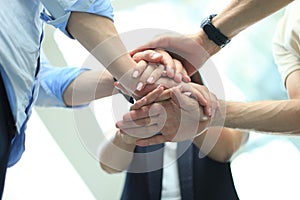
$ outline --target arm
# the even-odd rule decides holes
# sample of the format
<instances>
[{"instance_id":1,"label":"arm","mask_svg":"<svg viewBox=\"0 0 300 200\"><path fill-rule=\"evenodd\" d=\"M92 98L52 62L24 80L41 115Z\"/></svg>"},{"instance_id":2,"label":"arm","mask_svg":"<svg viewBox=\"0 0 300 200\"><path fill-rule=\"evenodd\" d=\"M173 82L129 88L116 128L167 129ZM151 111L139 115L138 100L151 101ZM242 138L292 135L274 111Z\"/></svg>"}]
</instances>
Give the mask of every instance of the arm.
<instances>
[{"instance_id":1,"label":"arm","mask_svg":"<svg viewBox=\"0 0 300 200\"><path fill-rule=\"evenodd\" d=\"M244 128L270 132L276 132L288 134L300 134L300 128L299 122L300 118L300 83L299 85L300 77L300 66L298 49L299 39L298 34L299 32L297 24L299 20L298 14L300 3L296 1L289 6L278 24L274 35L272 48L275 61L277 65L283 81L287 89L290 100L280 101L268 101L252 103L227 103L227 113L226 125L233 127Z\"/></svg>"},{"instance_id":2,"label":"arm","mask_svg":"<svg viewBox=\"0 0 300 200\"><path fill-rule=\"evenodd\" d=\"M39 71L38 81L40 85L38 98L35 105L42 106L59 106L63 107L67 106L69 107L85 105L96 99L99 99L108 96L118 93L117 92L114 87L114 80L110 73L106 71L92 70L76 67L55 67L50 65L46 57L43 52L41 52L40 73Z\"/></svg>"},{"instance_id":3,"label":"arm","mask_svg":"<svg viewBox=\"0 0 300 200\"><path fill-rule=\"evenodd\" d=\"M230 38L234 37L236 35L243 30L262 19L270 15L294 1L292 0L276 0L271 2L267 0L244 0L236 1L234 0L221 12L213 19L213 24L224 34Z\"/></svg>"},{"instance_id":4,"label":"arm","mask_svg":"<svg viewBox=\"0 0 300 200\"><path fill-rule=\"evenodd\" d=\"M198 136L194 138L193 142L200 150L207 134L219 134L216 132L221 131L221 134L220 134L216 143L209 153L207 153L207 156L214 160L221 162L228 162L236 151L247 141L248 137L249 134L245 132L238 130L231 129L225 128L211 128L211 129L208 133L207 131Z\"/></svg>"},{"instance_id":5,"label":"arm","mask_svg":"<svg viewBox=\"0 0 300 200\"><path fill-rule=\"evenodd\" d=\"M267 0L232 0L230 4L212 20L212 24L228 37L231 38L238 34L239 32L278 10L289 4L293 0L277 0L271 2ZM183 63L189 74L192 74L204 64L209 57L217 53L221 48L209 39L201 28L197 33L184 36L176 35L178 36L173 36L169 35L160 37L136 49L131 53L135 53L145 49L158 48L166 49L180 56Z\"/></svg>"},{"instance_id":6,"label":"arm","mask_svg":"<svg viewBox=\"0 0 300 200\"><path fill-rule=\"evenodd\" d=\"M249 135L238 130L223 128L212 128L206 129L209 123L205 121L198 125L197 124L198 117L202 114L198 104L195 100L184 95L180 96L177 92L177 102L171 100L163 101L159 104L157 103L150 106L151 112L149 110L149 106L144 106L153 101L157 100L157 97L161 98L159 91L154 90L151 94L148 95L142 100L137 101L135 105L131 107L137 110L133 110L122 118L125 120L116 124L128 134L133 134L140 137L148 137L151 133L160 131L163 134L147 138L137 140L137 144L141 146L151 145L161 143L168 141L181 141L194 138L193 142L199 148L202 153L219 162L227 162L231 157L246 140ZM135 123L130 123L132 119ZM135 127L132 130L131 127ZM207 130L204 133L203 130Z\"/></svg>"},{"instance_id":7,"label":"arm","mask_svg":"<svg viewBox=\"0 0 300 200\"><path fill-rule=\"evenodd\" d=\"M114 130L114 135L111 141L106 142L100 150L100 167L108 173L116 173L121 172L127 169L132 161L135 147L135 139L127 135L121 134L119 130Z\"/></svg>"},{"instance_id":8,"label":"arm","mask_svg":"<svg viewBox=\"0 0 300 200\"><path fill-rule=\"evenodd\" d=\"M133 92L137 85L138 80L131 75L133 70L136 66L135 62L127 52L127 50L123 44L117 32L113 23L113 9L109 0L82 1L76 0L64 0L60 1L42 0L41 1L46 8L48 12L43 12L41 16L43 20L61 30L69 37L77 39L91 54L95 56L97 60L103 64L112 75L118 79L129 91ZM159 57L152 58L148 57L150 62L151 61L159 59Z\"/></svg>"},{"instance_id":9,"label":"arm","mask_svg":"<svg viewBox=\"0 0 300 200\"><path fill-rule=\"evenodd\" d=\"M89 70L82 73L73 80L64 91L63 96L64 101L67 106L75 106L87 104L93 100L98 99L116 94L117 92L114 87L114 80L111 74L106 71Z\"/></svg>"},{"instance_id":10,"label":"arm","mask_svg":"<svg viewBox=\"0 0 300 200\"><path fill-rule=\"evenodd\" d=\"M103 64L104 64L108 71L115 77L125 86L132 91L135 89L135 85L137 84L137 80L131 76L133 70L136 66L136 64L130 56L118 35L118 34L112 21L108 18L92 14L80 12L72 12L68 22L67 29L74 38L75 38L89 51Z\"/></svg>"},{"instance_id":11,"label":"arm","mask_svg":"<svg viewBox=\"0 0 300 200\"><path fill-rule=\"evenodd\" d=\"M210 120L209 127L224 127L241 129L248 130L254 130L260 132L276 133L285 134L300 134L300 99L293 99L291 100L273 100L269 101L247 102L226 102L219 99L219 106L217 111ZM188 91L193 94L203 89L199 86L194 84L191 91L190 88L184 88L183 92ZM199 124L203 123L200 120Z\"/></svg>"},{"instance_id":12,"label":"arm","mask_svg":"<svg viewBox=\"0 0 300 200\"><path fill-rule=\"evenodd\" d=\"M226 127L243 129L254 130L262 132L276 133L285 134L293 134L300 135L300 99L296 99L294 100L271 101L251 102L247 103L233 102L226 102L226 114L225 125Z\"/></svg>"}]
</instances>

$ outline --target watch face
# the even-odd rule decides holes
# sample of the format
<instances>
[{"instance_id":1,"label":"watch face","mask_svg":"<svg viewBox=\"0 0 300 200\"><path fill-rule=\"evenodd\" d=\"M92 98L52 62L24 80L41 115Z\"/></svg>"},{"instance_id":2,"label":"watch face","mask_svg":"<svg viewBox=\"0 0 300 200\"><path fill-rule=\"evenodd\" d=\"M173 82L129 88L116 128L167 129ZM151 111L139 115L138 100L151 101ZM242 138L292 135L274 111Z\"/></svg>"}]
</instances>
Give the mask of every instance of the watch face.
<instances>
[{"instance_id":1,"label":"watch face","mask_svg":"<svg viewBox=\"0 0 300 200\"><path fill-rule=\"evenodd\" d=\"M202 28L207 24L208 20L207 18L205 19L201 22L200 28L201 27Z\"/></svg>"}]
</instances>

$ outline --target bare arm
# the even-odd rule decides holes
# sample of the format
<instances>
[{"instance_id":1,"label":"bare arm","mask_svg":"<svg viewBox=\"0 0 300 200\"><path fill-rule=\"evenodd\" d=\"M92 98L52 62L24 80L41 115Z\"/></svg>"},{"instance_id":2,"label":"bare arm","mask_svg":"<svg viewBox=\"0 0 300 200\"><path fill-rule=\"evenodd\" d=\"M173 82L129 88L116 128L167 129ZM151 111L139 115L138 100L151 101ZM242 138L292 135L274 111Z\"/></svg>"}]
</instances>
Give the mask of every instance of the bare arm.
<instances>
[{"instance_id":1,"label":"bare arm","mask_svg":"<svg viewBox=\"0 0 300 200\"><path fill-rule=\"evenodd\" d=\"M226 105L226 114L225 125L226 127L243 129L254 130L262 132L266 132L286 134L300 134L300 99L294 100L270 101L265 101L249 103L227 102Z\"/></svg>"},{"instance_id":2,"label":"bare arm","mask_svg":"<svg viewBox=\"0 0 300 200\"><path fill-rule=\"evenodd\" d=\"M247 130L253 130L261 132L284 134L300 134L300 99L292 99L288 100L272 100L268 101L248 102L226 102L219 99L219 107L215 115L211 118L212 122L210 123L209 127L224 127L240 129ZM300 90L298 89L297 84L299 85L300 77L295 82L291 83L292 78L288 78L287 82L291 85L289 89L289 93L293 93L295 97ZM198 86L193 84L193 90L187 90L193 93L197 93L197 91L202 89ZM200 125L203 122L199 122ZM293 89L291 89L293 85Z\"/></svg>"},{"instance_id":3,"label":"bare arm","mask_svg":"<svg viewBox=\"0 0 300 200\"><path fill-rule=\"evenodd\" d=\"M210 132L208 133L207 131L198 136L194 138L193 142L200 150L201 148L204 140L207 134L218 134L218 131L222 131L216 143L209 153L208 152L207 156L214 160L221 162L228 162L233 155L240 147L243 144L247 141L248 137L248 133L239 130L224 128L211 128Z\"/></svg>"},{"instance_id":4,"label":"bare arm","mask_svg":"<svg viewBox=\"0 0 300 200\"><path fill-rule=\"evenodd\" d=\"M72 12L68 22L67 29L74 38L75 38L89 51L103 64L104 64L108 71L115 77L125 86L133 91L135 88L137 81L136 79L133 79L131 75L133 70L136 66L136 64L130 56L118 35L117 31L112 21L108 18L92 14L79 12Z\"/></svg>"},{"instance_id":5,"label":"bare arm","mask_svg":"<svg viewBox=\"0 0 300 200\"><path fill-rule=\"evenodd\" d=\"M300 99L300 70L296 70L287 77L286 84L287 89L288 93L290 99Z\"/></svg>"},{"instance_id":6,"label":"bare arm","mask_svg":"<svg viewBox=\"0 0 300 200\"><path fill-rule=\"evenodd\" d=\"M108 173L116 173L121 172L127 169L128 169L129 166L133 158L133 153L136 145L135 144L135 139L127 135L121 134L119 130L115 130L115 133L111 141L107 142L101 149L100 154L100 167Z\"/></svg>"},{"instance_id":7,"label":"bare arm","mask_svg":"<svg viewBox=\"0 0 300 200\"><path fill-rule=\"evenodd\" d=\"M275 0L271 2L267 0L233 0L226 8L213 19L213 23L216 27L220 29L220 31L230 38L234 37L236 35L244 29L250 26L260 20L270 15L284 7L294 0Z\"/></svg>"},{"instance_id":8,"label":"bare arm","mask_svg":"<svg viewBox=\"0 0 300 200\"><path fill-rule=\"evenodd\" d=\"M215 17L214 17L212 21L213 25L221 31L225 35L229 38L232 38L243 30L262 19L270 15L284 7L294 0L276 0L271 2L267 0L233 0L226 8ZM210 41L205 33L201 29L198 33L198 43L203 46L210 55L217 53L221 49L217 45Z\"/></svg>"},{"instance_id":9,"label":"bare arm","mask_svg":"<svg viewBox=\"0 0 300 200\"><path fill-rule=\"evenodd\" d=\"M64 101L67 106L74 106L83 105L89 103L94 100L113 95L117 92L114 87L114 80L111 74L107 71L102 71L90 70L82 73L72 81L64 91L63 96Z\"/></svg>"},{"instance_id":10,"label":"bare arm","mask_svg":"<svg viewBox=\"0 0 300 200\"><path fill-rule=\"evenodd\" d=\"M163 48L175 53L181 57L180 61L183 62L185 67L190 75L196 72L209 58L211 56L217 53L221 48L209 39L201 28L197 33L185 36L179 35L175 36L170 35L162 36L134 50L132 54L146 49L157 48ZM225 35L230 38L232 38L244 29L282 8L294 0L276 0L271 2L268 0L232 0L231 3L212 20L213 25L221 31Z\"/></svg>"},{"instance_id":11,"label":"bare arm","mask_svg":"<svg viewBox=\"0 0 300 200\"><path fill-rule=\"evenodd\" d=\"M230 4L221 12L217 16L213 18L212 22L216 28L217 28L225 35L230 38L232 38L243 30L262 19L270 15L284 7L294 0L276 0L271 2L267 0L232 0ZM206 50L208 52L212 55L221 50L212 42L211 42L203 31L204 30L200 30L198 34L198 43L202 45Z\"/></svg>"}]
</instances>

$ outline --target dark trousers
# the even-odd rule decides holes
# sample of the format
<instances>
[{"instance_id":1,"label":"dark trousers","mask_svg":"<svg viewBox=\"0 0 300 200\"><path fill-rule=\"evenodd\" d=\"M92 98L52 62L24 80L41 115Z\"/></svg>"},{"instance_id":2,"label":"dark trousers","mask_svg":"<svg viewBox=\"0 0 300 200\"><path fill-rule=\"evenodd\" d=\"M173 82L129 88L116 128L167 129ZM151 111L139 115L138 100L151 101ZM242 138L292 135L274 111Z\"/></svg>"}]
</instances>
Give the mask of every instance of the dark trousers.
<instances>
[{"instance_id":1,"label":"dark trousers","mask_svg":"<svg viewBox=\"0 0 300 200\"><path fill-rule=\"evenodd\" d=\"M11 140L13 136L16 132L15 125L11 111L3 82L2 78L0 73L0 199L2 199L2 196L4 188L5 179L8 160L9 159L10 149Z\"/></svg>"}]
</instances>

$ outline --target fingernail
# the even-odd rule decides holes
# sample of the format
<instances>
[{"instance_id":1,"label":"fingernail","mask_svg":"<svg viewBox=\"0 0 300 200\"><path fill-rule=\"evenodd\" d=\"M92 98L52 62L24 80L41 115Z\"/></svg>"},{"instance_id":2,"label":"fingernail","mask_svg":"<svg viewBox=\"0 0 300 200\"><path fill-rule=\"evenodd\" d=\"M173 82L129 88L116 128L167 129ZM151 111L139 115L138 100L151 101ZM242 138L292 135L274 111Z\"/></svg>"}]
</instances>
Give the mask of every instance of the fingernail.
<instances>
[{"instance_id":1,"label":"fingernail","mask_svg":"<svg viewBox=\"0 0 300 200\"><path fill-rule=\"evenodd\" d=\"M160 57L162 55L158 53L154 53L153 55L152 53L152 57L151 55L152 59L156 59Z\"/></svg>"},{"instance_id":2,"label":"fingernail","mask_svg":"<svg viewBox=\"0 0 300 200\"><path fill-rule=\"evenodd\" d=\"M139 75L139 71L135 70L132 75L133 78L137 78Z\"/></svg>"},{"instance_id":3,"label":"fingernail","mask_svg":"<svg viewBox=\"0 0 300 200\"><path fill-rule=\"evenodd\" d=\"M204 116L201 117L200 121L207 121L208 119L208 117L204 115Z\"/></svg>"},{"instance_id":4,"label":"fingernail","mask_svg":"<svg viewBox=\"0 0 300 200\"><path fill-rule=\"evenodd\" d=\"M169 76L174 77L174 74L175 72L173 68L169 68L170 73Z\"/></svg>"},{"instance_id":5,"label":"fingernail","mask_svg":"<svg viewBox=\"0 0 300 200\"><path fill-rule=\"evenodd\" d=\"M143 86L143 83L141 82L139 82L136 88L138 91L141 91Z\"/></svg>"},{"instance_id":6,"label":"fingernail","mask_svg":"<svg viewBox=\"0 0 300 200\"><path fill-rule=\"evenodd\" d=\"M185 94L187 96L191 96L192 93L190 92L186 92L182 93Z\"/></svg>"},{"instance_id":7,"label":"fingernail","mask_svg":"<svg viewBox=\"0 0 300 200\"><path fill-rule=\"evenodd\" d=\"M151 84L154 83L154 76L153 78L152 76L148 78L147 81L147 82Z\"/></svg>"}]
</instances>

